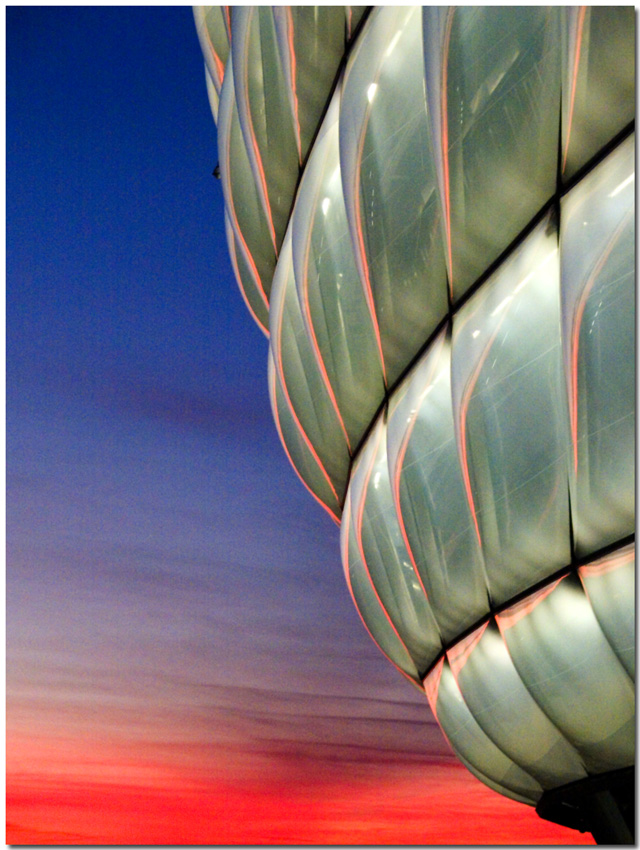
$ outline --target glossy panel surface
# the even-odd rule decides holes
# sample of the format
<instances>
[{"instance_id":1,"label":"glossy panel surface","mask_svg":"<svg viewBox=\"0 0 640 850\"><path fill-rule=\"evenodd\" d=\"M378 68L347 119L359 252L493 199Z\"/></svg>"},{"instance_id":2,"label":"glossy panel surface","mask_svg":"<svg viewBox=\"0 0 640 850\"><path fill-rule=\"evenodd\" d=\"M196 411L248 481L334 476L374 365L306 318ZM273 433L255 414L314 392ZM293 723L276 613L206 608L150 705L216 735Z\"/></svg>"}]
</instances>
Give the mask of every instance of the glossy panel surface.
<instances>
[{"instance_id":1,"label":"glossy panel surface","mask_svg":"<svg viewBox=\"0 0 640 850\"><path fill-rule=\"evenodd\" d=\"M340 175L338 140L339 89L335 95L305 170L293 215L293 256L298 295L308 335L314 346L321 368L346 430L350 451L355 449L383 399L384 386L374 331L356 267L348 228Z\"/></svg>"},{"instance_id":2,"label":"glossy panel surface","mask_svg":"<svg viewBox=\"0 0 640 850\"><path fill-rule=\"evenodd\" d=\"M396 508L408 551L425 587L443 639L449 642L489 610L482 555L466 498L455 438L451 397L450 342L443 332L392 397L388 427L389 471Z\"/></svg>"},{"instance_id":3,"label":"glossy panel surface","mask_svg":"<svg viewBox=\"0 0 640 850\"><path fill-rule=\"evenodd\" d=\"M436 624L421 581L410 561L397 521L388 475L385 422L380 417L367 441L359 470L364 479L361 488L357 488L352 498L355 535L368 572L383 605L419 671L424 673L442 647Z\"/></svg>"},{"instance_id":4,"label":"glossy panel surface","mask_svg":"<svg viewBox=\"0 0 640 850\"><path fill-rule=\"evenodd\" d=\"M563 199L561 216L562 314L565 368L568 389L572 448L570 461L572 511L577 550L580 555L588 554L633 532L635 525L635 303L634 136L631 136Z\"/></svg>"},{"instance_id":5,"label":"glossy panel surface","mask_svg":"<svg viewBox=\"0 0 640 850\"><path fill-rule=\"evenodd\" d=\"M635 680L635 545L630 545L590 564L580 567L578 571L579 576L603 633L630 677Z\"/></svg>"},{"instance_id":6,"label":"glossy panel surface","mask_svg":"<svg viewBox=\"0 0 640 850\"><path fill-rule=\"evenodd\" d=\"M562 390L559 300L559 262L555 229L547 221L542 223L454 317L452 371L455 427L465 489L483 552L492 600L500 604L571 561L566 448L568 441L568 424Z\"/></svg>"},{"instance_id":7,"label":"glossy panel surface","mask_svg":"<svg viewBox=\"0 0 640 850\"><path fill-rule=\"evenodd\" d=\"M346 489L349 466L349 457L344 433L323 381L304 327L294 279L291 246L291 231L287 231L274 277L270 313L270 346L280 382L298 429L324 472L338 500L342 501Z\"/></svg>"},{"instance_id":8,"label":"glossy panel surface","mask_svg":"<svg viewBox=\"0 0 640 850\"><path fill-rule=\"evenodd\" d=\"M345 72L340 121L340 154L347 213L358 266L383 354L387 384L395 381L447 311L446 282L440 211L435 183L435 169L430 151L428 120L423 92L421 24L419 8L385 7L375 9L369 17Z\"/></svg>"},{"instance_id":9,"label":"glossy panel surface","mask_svg":"<svg viewBox=\"0 0 640 850\"><path fill-rule=\"evenodd\" d=\"M298 178L299 159L294 130L294 121L278 50L275 24L271 7L235 7L232 20L232 59L240 124L255 181L269 226L274 248L278 252L286 229Z\"/></svg>"},{"instance_id":10,"label":"glossy panel surface","mask_svg":"<svg viewBox=\"0 0 640 850\"><path fill-rule=\"evenodd\" d=\"M219 93L216 88L206 65L205 66L205 81L209 103L214 121L217 125L219 106Z\"/></svg>"},{"instance_id":11,"label":"glossy panel surface","mask_svg":"<svg viewBox=\"0 0 640 850\"><path fill-rule=\"evenodd\" d=\"M352 476L346 500L341 528L341 551L346 580L355 605L369 633L382 651L398 669L417 683L421 682L419 674L409 652L396 627L391 620L373 583L362 548L362 540L357 528L361 521L359 508L363 503L363 492L366 481L366 468L359 463Z\"/></svg>"},{"instance_id":12,"label":"glossy panel surface","mask_svg":"<svg viewBox=\"0 0 640 850\"><path fill-rule=\"evenodd\" d=\"M424 7L423 14L425 77L434 148L438 148L439 182L442 192L449 271L454 300L458 299L508 245L553 194L556 182L560 105L560 10L553 7Z\"/></svg>"},{"instance_id":13,"label":"glossy panel surface","mask_svg":"<svg viewBox=\"0 0 640 850\"><path fill-rule=\"evenodd\" d=\"M345 16L345 20L347 40L351 40L368 7L364 6L344 6Z\"/></svg>"},{"instance_id":14,"label":"glossy panel surface","mask_svg":"<svg viewBox=\"0 0 640 850\"><path fill-rule=\"evenodd\" d=\"M286 81L300 164L305 161L328 99L345 48L344 8L339 6L290 6L272 8L276 27L280 59Z\"/></svg>"},{"instance_id":15,"label":"glossy panel surface","mask_svg":"<svg viewBox=\"0 0 640 850\"><path fill-rule=\"evenodd\" d=\"M495 624L491 622L473 633L447 653L448 660L462 694L475 719L487 735L500 749L538 781L543 788L550 789L566 783L585 778L587 774L578 754L535 702L515 670L507 649Z\"/></svg>"},{"instance_id":16,"label":"glossy panel surface","mask_svg":"<svg viewBox=\"0 0 640 850\"><path fill-rule=\"evenodd\" d=\"M239 249L248 268L255 293L247 294L248 301L253 302L254 294L258 295L267 310L269 293L276 260L265 217L255 185L240 128L235 101L235 91L233 69L229 64L222 89L218 120L218 140L221 177L226 211ZM244 289L245 279L238 279L239 286Z\"/></svg>"},{"instance_id":17,"label":"glossy panel surface","mask_svg":"<svg viewBox=\"0 0 640 850\"><path fill-rule=\"evenodd\" d=\"M258 325L265 335L269 336L268 324L269 320L269 311L254 277L235 236L228 213L225 209L225 229L231 262L240 291L247 308Z\"/></svg>"},{"instance_id":18,"label":"glossy panel surface","mask_svg":"<svg viewBox=\"0 0 640 850\"><path fill-rule=\"evenodd\" d=\"M224 72L229 53L229 40L224 18L223 7L213 6L194 6L193 11L196 29L207 70L219 98L224 76Z\"/></svg>"},{"instance_id":19,"label":"glossy panel surface","mask_svg":"<svg viewBox=\"0 0 640 850\"><path fill-rule=\"evenodd\" d=\"M635 118L635 12L632 6L568 6L564 11L562 118L562 171L564 179L569 179L612 138L626 127Z\"/></svg>"},{"instance_id":20,"label":"glossy panel surface","mask_svg":"<svg viewBox=\"0 0 640 850\"><path fill-rule=\"evenodd\" d=\"M544 712L578 751L588 772L600 773L633 764L635 736L634 691L633 684L608 643L577 577L570 575L518 603L496 617L497 621L518 674Z\"/></svg>"},{"instance_id":21,"label":"glossy panel surface","mask_svg":"<svg viewBox=\"0 0 640 850\"><path fill-rule=\"evenodd\" d=\"M500 788L501 792L520 800L525 800L533 804L540 798L543 789L535 779L517 765L496 746L480 727L469 710L447 661L435 670L425 682L425 689L439 723L455 753L476 770L480 777L486 776Z\"/></svg>"},{"instance_id":22,"label":"glossy panel surface","mask_svg":"<svg viewBox=\"0 0 640 850\"><path fill-rule=\"evenodd\" d=\"M271 406L277 430L288 458L303 483L312 495L325 509L338 524L341 513L341 506L337 494L310 445L302 433L293 413L275 366L271 349L269 349L268 366L268 378Z\"/></svg>"}]
</instances>

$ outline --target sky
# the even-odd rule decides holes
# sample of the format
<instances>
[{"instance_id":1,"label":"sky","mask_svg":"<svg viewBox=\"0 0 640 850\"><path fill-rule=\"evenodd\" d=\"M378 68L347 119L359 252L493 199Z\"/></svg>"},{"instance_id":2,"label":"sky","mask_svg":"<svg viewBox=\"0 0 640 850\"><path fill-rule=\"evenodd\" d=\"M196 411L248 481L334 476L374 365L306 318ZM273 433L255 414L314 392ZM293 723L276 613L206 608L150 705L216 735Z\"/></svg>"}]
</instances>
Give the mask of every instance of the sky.
<instances>
[{"instance_id":1,"label":"sky","mask_svg":"<svg viewBox=\"0 0 640 850\"><path fill-rule=\"evenodd\" d=\"M224 242L222 185L211 176L217 161L215 131L190 7L9 7L6 11L7 681L7 842L15 844L593 844L591 838L543 821L529 808L490 791L455 760L421 693L402 678L371 641L351 603L340 563L338 530L298 481L280 445L270 411L266 378L267 342L243 306Z\"/></svg>"}]
</instances>

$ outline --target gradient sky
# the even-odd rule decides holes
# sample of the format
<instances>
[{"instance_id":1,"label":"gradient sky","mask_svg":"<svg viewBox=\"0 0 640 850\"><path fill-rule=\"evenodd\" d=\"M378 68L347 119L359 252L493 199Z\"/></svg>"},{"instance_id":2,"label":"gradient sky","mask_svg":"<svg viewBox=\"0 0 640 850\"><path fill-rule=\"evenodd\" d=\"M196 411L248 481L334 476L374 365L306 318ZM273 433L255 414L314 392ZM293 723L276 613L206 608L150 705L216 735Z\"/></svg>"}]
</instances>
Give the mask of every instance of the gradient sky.
<instances>
[{"instance_id":1,"label":"gradient sky","mask_svg":"<svg viewBox=\"0 0 640 850\"><path fill-rule=\"evenodd\" d=\"M481 784L454 759L420 692L409 685L371 643L350 601L340 565L338 531L296 478L278 441L268 402L265 339L247 314L231 271L224 235L221 184L210 175L218 159L191 8L14 8L7 8L7 643L7 842L36 844L359 844L592 843L590 838L543 821L529 808L504 799Z\"/></svg>"}]
</instances>

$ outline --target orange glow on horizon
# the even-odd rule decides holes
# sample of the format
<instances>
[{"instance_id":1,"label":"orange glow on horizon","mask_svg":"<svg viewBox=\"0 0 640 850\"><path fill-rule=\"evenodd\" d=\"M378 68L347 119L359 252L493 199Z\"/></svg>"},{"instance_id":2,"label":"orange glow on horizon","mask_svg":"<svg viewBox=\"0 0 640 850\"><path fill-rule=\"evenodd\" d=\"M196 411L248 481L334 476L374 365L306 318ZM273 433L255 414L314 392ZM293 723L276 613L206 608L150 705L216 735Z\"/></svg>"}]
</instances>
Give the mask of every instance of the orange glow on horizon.
<instances>
[{"instance_id":1,"label":"orange glow on horizon","mask_svg":"<svg viewBox=\"0 0 640 850\"><path fill-rule=\"evenodd\" d=\"M7 842L14 844L66 845L81 844L339 844L343 845L468 844L489 841L494 844L593 844L592 838L539 819L531 808L501 797L481 784L459 764L447 761L410 765L324 764L319 778L312 766L298 765L291 777L272 780L268 773L246 782L211 776L202 780L165 764L149 764L136 780L127 770L131 765L121 760L127 780L92 778L76 772L74 759L80 756L80 742L66 741L75 756L64 763L64 746L60 751L59 772L11 768L7 777ZM93 758L93 745L86 741L87 757ZM111 761L118 767L115 749Z\"/></svg>"}]
</instances>

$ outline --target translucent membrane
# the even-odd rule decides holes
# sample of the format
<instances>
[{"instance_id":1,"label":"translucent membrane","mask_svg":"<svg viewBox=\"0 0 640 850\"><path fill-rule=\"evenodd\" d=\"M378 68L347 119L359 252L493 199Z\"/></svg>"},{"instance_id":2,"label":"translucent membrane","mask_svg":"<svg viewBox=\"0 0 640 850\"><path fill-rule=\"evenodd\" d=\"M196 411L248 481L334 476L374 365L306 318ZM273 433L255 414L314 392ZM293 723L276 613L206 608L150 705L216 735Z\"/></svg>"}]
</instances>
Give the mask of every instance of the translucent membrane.
<instances>
[{"instance_id":1,"label":"translucent membrane","mask_svg":"<svg viewBox=\"0 0 640 850\"><path fill-rule=\"evenodd\" d=\"M300 164L304 162L319 124L344 51L345 42L344 23L344 8L337 6L289 6L273 8L280 60L286 82Z\"/></svg>"},{"instance_id":2,"label":"translucent membrane","mask_svg":"<svg viewBox=\"0 0 640 850\"><path fill-rule=\"evenodd\" d=\"M482 555L465 492L454 432L450 369L451 347L449 339L442 333L412 371L391 400L388 430L389 476L399 523L408 551L425 587L443 639L449 641L489 611L489 603Z\"/></svg>"},{"instance_id":3,"label":"translucent membrane","mask_svg":"<svg viewBox=\"0 0 640 850\"><path fill-rule=\"evenodd\" d=\"M291 246L291 231L288 232L283 243L274 279L270 312L270 346L280 383L297 430L313 455L336 499L341 503L346 489L349 466L349 456L345 436L339 419L329 396L304 327L294 279Z\"/></svg>"},{"instance_id":4,"label":"translucent membrane","mask_svg":"<svg viewBox=\"0 0 640 850\"><path fill-rule=\"evenodd\" d=\"M269 311L250 267L245 259L245 255L239 245L233 230L229 216L225 209L225 229L230 256L236 279L239 285L241 294L252 316L265 335L269 336L268 324L269 320Z\"/></svg>"},{"instance_id":5,"label":"translucent membrane","mask_svg":"<svg viewBox=\"0 0 640 850\"><path fill-rule=\"evenodd\" d=\"M210 107L214 121L217 125L219 106L219 93L214 84L207 66L205 64L205 80L208 98Z\"/></svg>"},{"instance_id":6,"label":"translucent membrane","mask_svg":"<svg viewBox=\"0 0 640 850\"><path fill-rule=\"evenodd\" d=\"M635 545L629 545L601 559L579 568L578 574L602 630L617 657L631 678L635 682Z\"/></svg>"},{"instance_id":7,"label":"translucent membrane","mask_svg":"<svg viewBox=\"0 0 640 850\"><path fill-rule=\"evenodd\" d=\"M586 770L577 752L537 704L518 675L505 645L495 624L491 622L482 626L467 638L448 651L447 656L462 695L474 718L489 738L508 756L547 789L586 777Z\"/></svg>"},{"instance_id":8,"label":"translucent membrane","mask_svg":"<svg viewBox=\"0 0 640 850\"><path fill-rule=\"evenodd\" d=\"M226 65L229 53L229 39L225 21L225 14L223 7L213 6L194 6L193 11L196 29L208 74L218 99L220 95Z\"/></svg>"},{"instance_id":9,"label":"translucent membrane","mask_svg":"<svg viewBox=\"0 0 640 850\"><path fill-rule=\"evenodd\" d=\"M633 6L574 6L563 10L562 161L562 175L568 180L605 145L635 118L635 12Z\"/></svg>"},{"instance_id":10,"label":"translucent membrane","mask_svg":"<svg viewBox=\"0 0 640 850\"><path fill-rule=\"evenodd\" d=\"M321 370L346 431L350 452L355 449L383 399L384 385L374 331L356 267L348 227L340 174L338 139L338 121L340 92L338 88L306 166L292 219L294 268L299 299L308 336L315 350Z\"/></svg>"},{"instance_id":11,"label":"translucent membrane","mask_svg":"<svg viewBox=\"0 0 640 850\"><path fill-rule=\"evenodd\" d=\"M366 6L346 6L344 7L346 34L347 40L351 40L367 8Z\"/></svg>"},{"instance_id":12,"label":"translucent membrane","mask_svg":"<svg viewBox=\"0 0 640 850\"><path fill-rule=\"evenodd\" d=\"M598 773L634 764L635 722L634 686L603 633L590 603L577 577L570 575L535 593L501 613L496 618L516 670L532 696L547 716L578 752L589 773Z\"/></svg>"},{"instance_id":13,"label":"translucent membrane","mask_svg":"<svg viewBox=\"0 0 640 850\"><path fill-rule=\"evenodd\" d=\"M347 213L356 258L384 365L386 382L392 384L447 312L446 277L441 226L441 214L436 191L436 174L431 154L426 106L423 91L421 25L419 8L383 7L373 11L348 63L343 87L340 121L340 158Z\"/></svg>"},{"instance_id":14,"label":"translucent membrane","mask_svg":"<svg viewBox=\"0 0 640 850\"><path fill-rule=\"evenodd\" d=\"M389 481L386 452L385 423L380 418L367 442L356 472L352 477L353 489L351 497L352 521L352 534L357 552L357 557L349 551L350 563L359 560L372 583L381 605L397 631L399 637L409 653L418 671L423 673L435 659L442 646L434 618L419 578L410 562L397 521ZM368 624L375 635L375 626Z\"/></svg>"},{"instance_id":15,"label":"translucent membrane","mask_svg":"<svg viewBox=\"0 0 640 850\"><path fill-rule=\"evenodd\" d=\"M241 132L236 107L233 69L229 63L222 88L218 120L218 138L221 178L225 203L225 208L234 238L233 251L242 256L245 274L237 276L239 286L245 293L248 302L254 304L257 298L262 301L265 309L260 311L257 319L259 324L264 321L276 260L267 224L253 178Z\"/></svg>"},{"instance_id":16,"label":"translucent membrane","mask_svg":"<svg viewBox=\"0 0 640 850\"><path fill-rule=\"evenodd\" d=\"M561 220L562 316L565 367L571 428L571 503L576 547L579 554L588 554L633 532L635 527L635 298L634 135L623 143L574 188L562 201Z\"/></svg>"},{"instance_id":17,"label":"translucent membrane","mask_svg":"<svg viewBox=\"0 0 640 850\"><path fill-rule=\"evenodd\" d=\"M425 689L432 709L443 731L454 751L477 776L503 794L514 799L534 805L544 791L538 782L500 750L485 733L474 718L466 703L448 663L444 660L431 672L425 681Z\"/></svg>"},{"instance_id":18,"label":"translucent membrane","mask_svg":"<svg viewBox=\"0 0 640 850\"><path fill-rule=\"evenodd\" d=\"M287 226L298 176L299 161L294 129L294 119L279 56L275 24L271 7L247 7L234 7L232 22L232 58L239 118L253 176L269 227L274 249L278 253Z\"/></svg>"},{"instance_id":19,"label":"translucent membrane","mask_svg":"<svg viewBox=\"0 0 640 850\"><path fill-rule=\"evenodd\" d=\"M457 300L483 271L493 262L553 194L556 184L560 105L560 9L553 7L428 7L423 8L424 65L427 97L445 226L446 249L453 299Z\"/></svg>"},{"instance_id":20,"label":"translucent membrane","mask_svg":"<svg viewBox=\"0 0 640 850\"><path fill-rule=\"evenodd\" d=\"M369 633L380 649L402 673L416 683L420 683L420 676L408 650L382 603L370 576L361 546L361 540L357 530L358 518L357 507L354 508L354 497L360 502L364 476L355 469L345 503L341 527L341 551L346 580L354 603Z\"/></svg>"},{"instance_id":21,"label":"translucent membrane","mask_svg":"<svg viewBox=\"0 0 640 850\"><path fill-rule=\"evenodd\" d=\"M272 352L269 348L268 375L270 400L275 424L289 460L303 483L312 495L327 511L334 520L339 524L341 512L341 504L336 492L317 458L317 455L304 437L296 420L285 390L277 373Z\"/></svg>"},{"instance_id":22,"label":"translucent membrane","mask_svg":"<svg viewBox=\"0 0 640 850\"><path fill-rule=\"evenodd\" d=\"M562 388L559 298L559 262L556 231L549 220L542 223L457 313L453 322L452 363L452 389L455 429L465 490L483 554L491 597L498 605L571 561L567 469L568 422Z\"/></svg>"}]
</instances>

